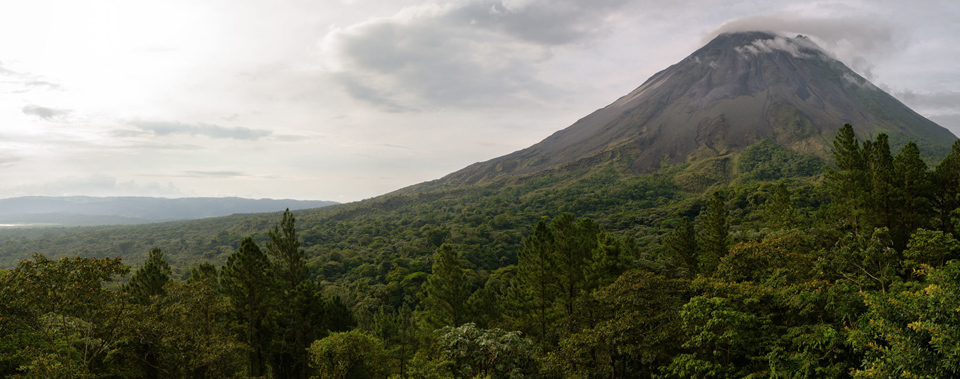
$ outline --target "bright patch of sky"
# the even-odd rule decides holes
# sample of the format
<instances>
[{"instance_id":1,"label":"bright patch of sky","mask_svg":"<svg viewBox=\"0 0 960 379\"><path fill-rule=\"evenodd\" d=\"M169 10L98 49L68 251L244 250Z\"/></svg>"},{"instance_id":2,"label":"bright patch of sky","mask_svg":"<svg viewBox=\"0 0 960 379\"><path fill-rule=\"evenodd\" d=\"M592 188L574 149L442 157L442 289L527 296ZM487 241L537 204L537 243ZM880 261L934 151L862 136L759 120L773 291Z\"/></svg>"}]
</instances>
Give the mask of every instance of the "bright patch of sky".
<instances>
[{"instance_id":1,"label":"bright patch of sky","mask_svg":"<svg viewBox=\"0 0 960 379\"><path fill-rule=\"evenodd\" d=\"M903 2L899 1L732 1L530 0L351 1L155 0L38 0L4 2L0 16L0 198L31 195L150 196L232 196L355 201L437 178L471 164L525 148L634 89L647 78L693 52L719 30L752 28L809 34L854 69L933 120L960 135L960 43L960 3L952 1Z\"/></svg>"}]
</instances>

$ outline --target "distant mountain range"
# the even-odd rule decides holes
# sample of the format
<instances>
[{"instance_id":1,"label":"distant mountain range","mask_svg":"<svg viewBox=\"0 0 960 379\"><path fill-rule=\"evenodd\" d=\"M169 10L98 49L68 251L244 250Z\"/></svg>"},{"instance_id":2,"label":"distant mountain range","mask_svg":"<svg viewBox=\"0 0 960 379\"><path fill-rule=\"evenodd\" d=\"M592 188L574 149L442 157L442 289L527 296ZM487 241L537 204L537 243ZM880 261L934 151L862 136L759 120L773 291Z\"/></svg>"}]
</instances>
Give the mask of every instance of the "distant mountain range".
<instances>
[{"instance_id":1,"label":"distant mountain range","mask_svg":"<svg viewBox=\"0 0 960 379\"><path fill-rule=\"evenodd\" d=\"M184 198L122 197L87 197L83 196L63 197L37 197L0 198L0 224L96 225L138 224L168 221L197 219L243 213L254 213L277 212L286 209L297 210L322 207L338 203L330 201L312 201L281 199L250 199L231 197L216 198L210 197Z\"/></svg>"}]
</instances>

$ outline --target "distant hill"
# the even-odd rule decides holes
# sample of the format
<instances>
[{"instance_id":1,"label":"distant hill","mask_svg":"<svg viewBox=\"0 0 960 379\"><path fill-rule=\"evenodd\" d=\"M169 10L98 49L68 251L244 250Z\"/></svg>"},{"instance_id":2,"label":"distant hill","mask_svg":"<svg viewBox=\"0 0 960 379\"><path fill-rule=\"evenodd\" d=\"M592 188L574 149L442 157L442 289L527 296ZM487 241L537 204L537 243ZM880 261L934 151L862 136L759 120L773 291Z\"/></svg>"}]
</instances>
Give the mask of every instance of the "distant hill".
<instances>
[{"instance_id":1,"label":"distant hill","mask_svg":"<svg viewBox=\"0 0 960 379\"><path fill-rule=\"evenodd\" d=\"M0 224L49 224L70 226L81 225L120 225L196 219L223 216L240 213L260 213L281 211L287 208L295 210L324 207L338 203L329 201L310 201L283 199L248 199L232 197L217 198L207 197L169 199L148 197L87 197L83 196L63 197L39 197L0 198Z\"/></svg>"}]
</instances>

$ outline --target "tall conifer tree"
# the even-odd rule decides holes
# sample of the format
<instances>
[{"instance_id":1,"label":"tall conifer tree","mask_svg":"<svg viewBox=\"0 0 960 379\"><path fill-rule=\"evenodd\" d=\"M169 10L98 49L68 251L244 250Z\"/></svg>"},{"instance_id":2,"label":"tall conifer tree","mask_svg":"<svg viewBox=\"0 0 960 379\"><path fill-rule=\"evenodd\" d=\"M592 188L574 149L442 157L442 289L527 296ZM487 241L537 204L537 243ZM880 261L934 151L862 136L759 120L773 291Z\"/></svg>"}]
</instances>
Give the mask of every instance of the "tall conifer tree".
<instances>
[{"instance_id":1,"label":"tall conifer tree","mask_svg":"<svg viewBox=\"0 0 960 379\"><path fill-rule=\"evenodd\" d=\"M164 295L165 293L164 287L169 280L172 272L168 263L164 260L162 251L159 247L151 250L147 260L143 266L134 273L127 288L136 302L143 303L148 302L151 296Z\"/></svg>"},{"instance_id":2,"label":"tall conifer tree","mask_svg":"<svg viewBox=\"0 0 960 379\"><path fill-rule=\"evenodd\" d=\"M952 233L956 237L960 237L951 221L952 217L952 213L960 208L960 138L954 142L950 154L942 161L937 166L933 174L932 184L934 193L933 204L936 215L936 227L940 230L946 233Z\"/></svg>"},{"instance_id":3,"label":"tall conifer tree","mask_svg":"<svg viewBox=\"0 0 960 379\"><path fill-rule=\"evenodd\" d=\"M518 256L518 264L516 276L507 291L507 301L508 316L518 329L522 330L542 341L548 340L551 333L547 330L556 318L552 306L557 296L555 263L551 254L552 235L547 225L549 219L545 217L538 222L533 234L524 238L523 247Z\"/></svg>"},{"instance_id":4,"label":"tall conifer tree","mask_svg":"<svg viewBox=\"0 0 960 379\"><path fill-rule=\"evenodd\" d=\"M239 249L229 256L220 273L220 288L228 297L241 327L242 340L250 345L249 362L249 374L253 376L263 375L266 367L266 357L270 343L269 328L266 321L275 296L275 281L268 258L249 236L242 240Z\"/></svg>"},{"instance_id":5,"label":"tall conifer tree","mask_svg":"<svg viewBox=\"0 0 960 379\"><path fill-rule=\"evenodd\" d=\"M915 143L908 142L894 160L895 175L899 191L896 197L898 204L898 220L890 229L894 247L899 251L904 250L912 233L919 228L931 228L931 221L935 216L931 202L933 195L931 176L927 169L927 164L921 159L919 149Z\"/></svg>"},{"instance_id":6,"label":"tall conifer tree","mask_svg":"<svg viewBox=\"0 0 960 379\"><path fill-rule=\"evenodd\" d=\"M765 203L763 211L764 217L771 228L776 230L791 229L800 226L801 221L801 217L791 198L791 194L784 183L779 183L771 197Z\"/></svg>"},{"instance_id":7,"label":"tall conifer tree","mask_svg":"<svg viewBox=\"0 0 960 379\"><path fill-rule=\"evenodd\" d=\"M699 269L701 273L711 273L716 269L720 259L727 254L729 245L729 231L728 212L726 208L726 200L720 192L715 192L707 203L705 211L700 215L701 228L700 241L699 245L701 253L698 259Z\"/></svg>"},{"instance_id":8,"label":"tall conifer tree","mask_svg":"<svg viewBox=\"0 0 960 379\"><path fill-rule=\"evenodd\" d=\"M274 260L274 271L283 288L290 291L308 277L308 271L305 264L305 253L301 246L296 234L295 218L288 208L284 212L280 224L269 232L269 240L266 245L267 251Z\"/></svg>"},{"instance_id":9,"label":"tall conifer tree","mask_svg":"<svg viewBox=\"0 0 960 379\"><path fill-rule=\"evenodd\" d=\"M432 272L424 284L422 299L425 311L425 322L433 329L448 326L458 326L467 322L467 301L471 294L470 288L465 271L460 264L459 255L450 244L445 243L438 248L434 258Z\"/></svg>"},{"instance_id":10,"label":"tall conifer tree","mask_svg":"<svg viewBox=\"0 0 960 379\"><path fill-rule=\"evenodd\" d=\"M680 275L684 277L691 277L695 275L699 272L698 254L697 238L694 224L687 217L682 217L680 223L677 228L670 232L664 240L663 245L668 255L676 261L678 266L682 267Z\"/></svg>"},{"instance_id":11,"label":"tall conifer tree","mask_svg":"<svg viewBox=\"0 0 960 379\"><path fill-rule=\"evenodd\" d=\"M872 211L870 217L865 217L873 227L885 227L892 229L897 220L899 210L897 202L896 175L893 157L891 153L887 134L881 133L877 137L875 142L865 141L864 146L873 146L869 151L869 175L871 179L870 198L867 203L868 209Z\"/></svg>"},{"instance_id":12,"label":"tall conifer tree","mask_svg":"<svg viewBox=\"0 0 960 379\"><path fill-rule=\"evenodd\" d=\"M845 225L857 229L866 227L873 228L869 221L865 219L872 205L870 201L871 193L871 188L869 168L869 150L861 147L850 124L845 124L838 132L835 138L832 151L836 168L827 167L825 174L825 184L831 196L832 205L836 214L841 217Z\"/></svg>"}]
</instances>

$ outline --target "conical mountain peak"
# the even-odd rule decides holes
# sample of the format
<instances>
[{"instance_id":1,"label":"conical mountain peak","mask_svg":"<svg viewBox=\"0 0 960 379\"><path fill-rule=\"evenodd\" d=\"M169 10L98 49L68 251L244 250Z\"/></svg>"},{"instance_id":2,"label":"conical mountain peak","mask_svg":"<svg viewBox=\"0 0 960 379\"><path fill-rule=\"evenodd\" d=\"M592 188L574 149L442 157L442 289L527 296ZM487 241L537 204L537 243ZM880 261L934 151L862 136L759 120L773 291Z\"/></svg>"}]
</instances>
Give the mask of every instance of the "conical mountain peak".
<instances>
[{"instance_id":1,"label":"conical mountain peak","mask_svg":"<svg viewBox=\"0 0 960 379\"><path fill-rule=\"evenodd\" d=\"M693 155L699 158L728 156L765 139L800 153L829 158L831 141L839 127L849 122L863 138L886 132L894 145L915 141L925 150L935 155L945 152L956 137L946 129L921 116L850 69L804 36L788 37L768 32L739 32L721 34L683 60L652 76L637 89L530 147L486 162L478 163L445 177L442 181L456 185L482 182L505 175L526 174L544 170L560 170L584 167L615 159L626 163L636 173L651 172L665 161L674 164L686 161Z\"/></svg>"}]
</instances>

